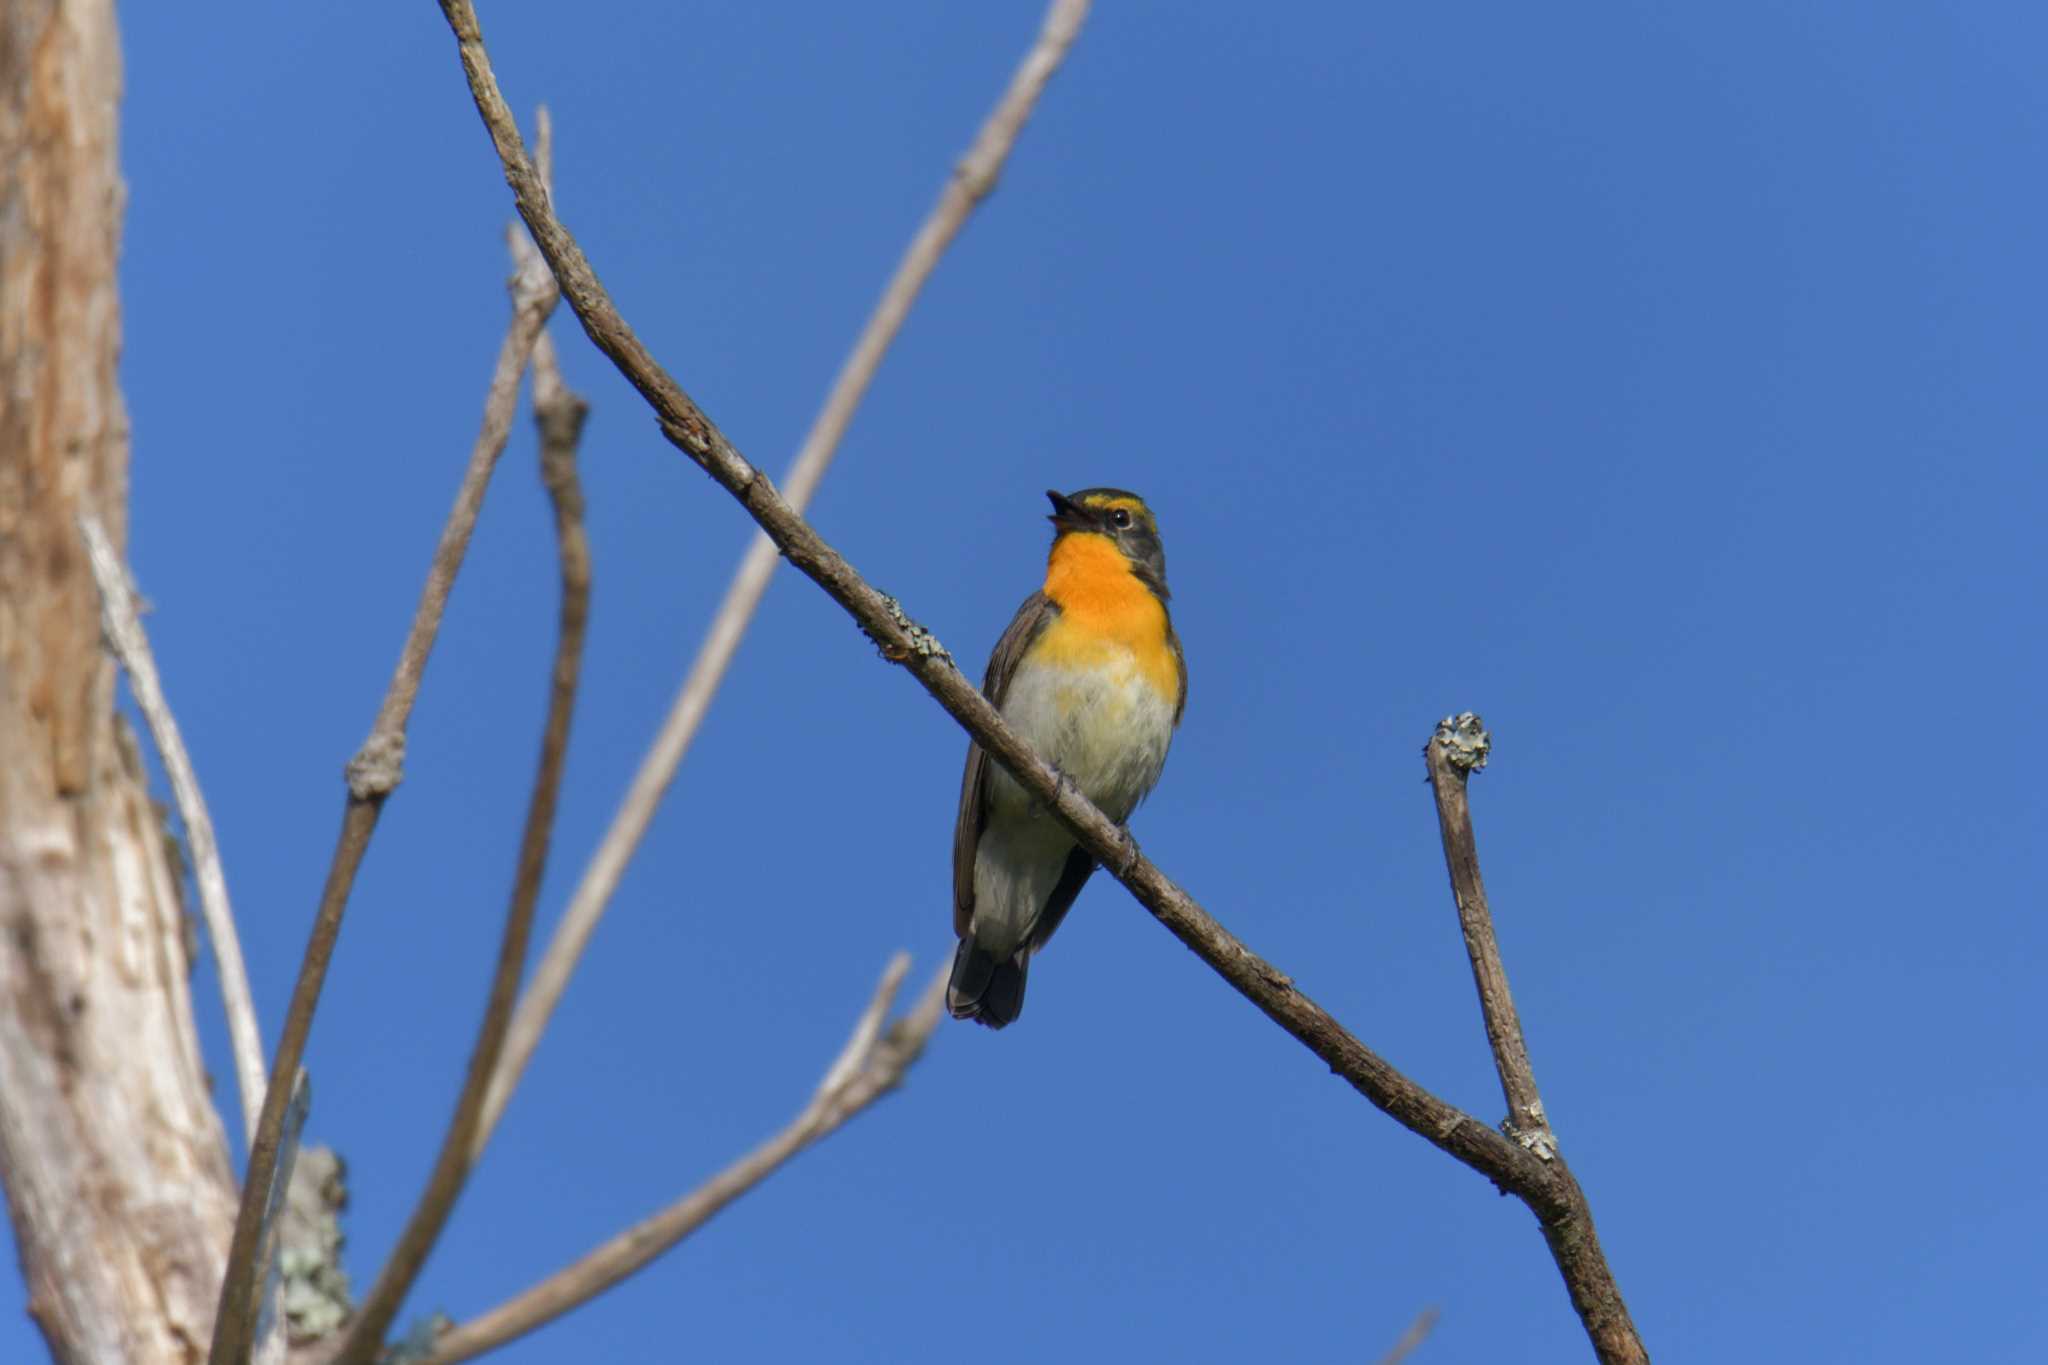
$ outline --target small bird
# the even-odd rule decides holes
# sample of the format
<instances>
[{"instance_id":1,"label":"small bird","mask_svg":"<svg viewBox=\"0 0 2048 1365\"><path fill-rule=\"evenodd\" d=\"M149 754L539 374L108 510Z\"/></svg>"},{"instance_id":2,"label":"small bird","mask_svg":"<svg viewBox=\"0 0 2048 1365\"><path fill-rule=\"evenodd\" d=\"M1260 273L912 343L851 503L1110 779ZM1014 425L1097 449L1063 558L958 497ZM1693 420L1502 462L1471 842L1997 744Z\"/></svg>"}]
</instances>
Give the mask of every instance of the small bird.
<instances>
[{"instance_id":1,"label":"small bird","mask_svg":"<svg viewBox=\"0 0 2048 1365\"><path fill-rule=\"evenodd\" d=\"M1188 670L1167 609L1164 554L1153 515L1141 498L1118 488L1092 488L1066 495L1049 490L1055 534L1043 587L1024 602L992 653L982 691L1012 728L1110 818L1122 823L1157 782L1185 705ZM951 1015L1000 1029L1021 1012L1029 958L1050 939L1097 865L1056 819L980 748L969 744L954 840L954 927L959 940L946 998Z\"/></svg>"}]
</instances>

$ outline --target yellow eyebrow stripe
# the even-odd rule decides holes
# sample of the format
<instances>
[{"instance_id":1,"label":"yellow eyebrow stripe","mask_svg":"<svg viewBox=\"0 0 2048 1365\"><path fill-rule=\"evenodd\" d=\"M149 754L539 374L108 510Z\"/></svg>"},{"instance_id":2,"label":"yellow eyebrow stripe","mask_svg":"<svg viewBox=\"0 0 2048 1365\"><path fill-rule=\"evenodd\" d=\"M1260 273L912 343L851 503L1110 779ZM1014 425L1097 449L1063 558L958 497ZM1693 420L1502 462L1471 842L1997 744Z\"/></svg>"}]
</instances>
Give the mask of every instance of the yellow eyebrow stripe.
<instances>
[{"instance_id":1,"label":"yellow eyebrow stripe","mask_svg":"<svg viewBox=\"0 0 2048 1365\"><path fill-rule=\"evenodd\" d=\"M1135 496L1106 497L1095 495L1081 500L1080 505L1093 509L1106 510L1122 509L1128 511L1149 524L1152 522L1152 514L1144 502Z\"/></svg>"}]
</instances>

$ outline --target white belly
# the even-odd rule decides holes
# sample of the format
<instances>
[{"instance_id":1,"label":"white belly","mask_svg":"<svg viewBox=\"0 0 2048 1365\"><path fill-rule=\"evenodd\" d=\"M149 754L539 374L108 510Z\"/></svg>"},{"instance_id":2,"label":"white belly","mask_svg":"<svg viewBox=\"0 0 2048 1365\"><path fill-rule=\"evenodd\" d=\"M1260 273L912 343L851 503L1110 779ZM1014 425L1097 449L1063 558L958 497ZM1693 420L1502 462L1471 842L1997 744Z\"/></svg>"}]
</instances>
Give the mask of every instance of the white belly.
<instances>
[{"instance_id":1,"label":"white belly","mask_svg":"<svg viewBox=\"0 0 2048 1365\"><path fill-rule=\"evenodd\" d=\"M1002 710L1007 722L1113 820L1123 822L1159 779L1173 734L1173 706L1144 679L1131 659L1111 666L1077 670L1048 667L1022 668L1013 676ZM1007 809L1019 811L1033 804L1012 778L998 767L992 790L992 816Z\"/></svg>"}]
</instances>

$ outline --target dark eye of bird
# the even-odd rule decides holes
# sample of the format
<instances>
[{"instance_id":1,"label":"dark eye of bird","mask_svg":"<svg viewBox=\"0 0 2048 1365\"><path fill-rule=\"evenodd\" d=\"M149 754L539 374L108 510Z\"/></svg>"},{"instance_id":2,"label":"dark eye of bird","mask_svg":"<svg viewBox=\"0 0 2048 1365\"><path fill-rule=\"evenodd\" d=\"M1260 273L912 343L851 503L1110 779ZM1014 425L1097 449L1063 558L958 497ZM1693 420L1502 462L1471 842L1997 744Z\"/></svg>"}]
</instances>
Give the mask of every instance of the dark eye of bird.
<instances>
[{"instance_id":1,"label":"dark eye of bird","mask_svg":"<svg viewBox=\"0 0 2048 1365\"><path fill-rule=\"evenodd\" d=\"M1110 520L1119 529L1129 529L1132 524L1132 515L1127 509L1117 508L1112 511Z\"/></svg>"}]
</instances>

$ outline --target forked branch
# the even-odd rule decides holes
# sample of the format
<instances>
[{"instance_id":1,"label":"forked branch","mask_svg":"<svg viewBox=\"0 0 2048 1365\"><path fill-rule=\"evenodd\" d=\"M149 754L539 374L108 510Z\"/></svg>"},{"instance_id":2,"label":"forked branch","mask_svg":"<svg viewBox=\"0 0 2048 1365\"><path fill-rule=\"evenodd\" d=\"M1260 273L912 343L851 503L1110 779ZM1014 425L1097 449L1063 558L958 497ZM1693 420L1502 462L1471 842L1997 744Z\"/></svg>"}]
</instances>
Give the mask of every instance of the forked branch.
<instances>
[{"instance_id":1,"label":"forked branch","mask_svg":"<svg viewBox=\"0 0 2048 1365\"><path fill-rule=\"evenodd\" d=\"M560 579L557 644L550 672L549 699L541 749L490 992L463 1086L425 1191L372 1288L359 1307L336 1358L340 1365L368 1365L382 1352L385 1335L453 1209L475 1163L475 1143L486 1094L503 1047L525 961L548 854L564 769L589 613L591 565L576 458L587 404L561 386L551 366L548 378L536 380L536 411L541 430L541 474L553 508ZM541 269L522 272L534 288L553 292Z\"/></svg>"},{"instance_id":2,"label":"forked branch","mask_svg":"<svg viewBox=\"0 0 2048 1365\"><path fill-rule=\"evenodd\" d=\"M490 384L481 429L437 545L408 636L368 739L347 766L348 795L338 838L269 1073L262 1112L250 1147L247 1171L217 1309L208 1365L241 1365L249 1356L260 1276L257 1255L265 1198L274 1176L290 1086L283 1081L297 1075L350 893L386 800L401 780L406 728L457 572L463 562L491 475L506 444L517 403L520 376L558 296L550 277L516 294L514 311Z\"/></svg>"}]
</instances>

